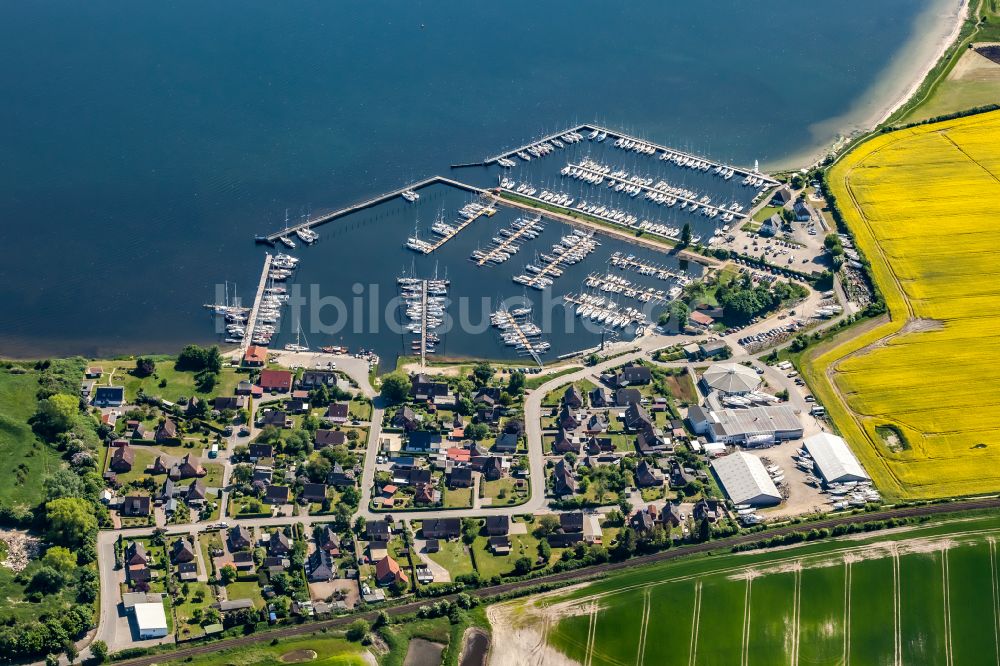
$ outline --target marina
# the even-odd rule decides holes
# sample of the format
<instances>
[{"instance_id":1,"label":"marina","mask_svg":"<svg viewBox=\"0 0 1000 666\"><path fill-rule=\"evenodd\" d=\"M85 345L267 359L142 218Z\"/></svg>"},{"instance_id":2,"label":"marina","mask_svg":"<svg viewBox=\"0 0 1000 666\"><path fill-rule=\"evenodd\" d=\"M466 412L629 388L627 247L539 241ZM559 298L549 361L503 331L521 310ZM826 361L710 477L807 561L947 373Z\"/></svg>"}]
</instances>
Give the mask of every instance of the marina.
<instances>
[{"instance_id":1,"label":"marina","mask_svg":"<svg viewBox=\"0 0 1000 666\"><path fill-rule=\"evenodd\" d=\"M636 326L637 334L641 334L643 328L650 323L648 317L641 310L631 307L623 307L616 303L609 297L586 293L570 294L562 296L563 301L567 308L571 308L575 315L583 319L588 319L608 329L625 328L631 326Z\"/></svg>"},{"instance_id":2,"label":"marina","mask_svg":"<svg viewBox=\"0 0 1000 666\"><path fill-rule=\"evenodd\" d=\"M412 203L419 199L419 190L437 183L442 183L469 192L480 195L487 191L481 188L440 176L435 176L377 196L336 211L315 216L293 226L287 226L280 231L263 236L254 236L257 243L273 245L282 239L303 229L312 230L316 227L357 212L373 207L409 193L415 195L412 199L408 196L406 200Z\"/></svg>"},{"instance_id":3,"label":"marina","mask_svg":"<svg viewBox=\"0 0 1000 666\"><path fill-rule=\"evenodd\" d=\"M507 261L520 247L520 242L522 238L531 239L536 238L543 228L541 214L533 217L520 217L515 220L508 229L503 229L499 232L502 238L498 241L496 237L492 240L492 247L485 251L478 249L473 252L471 257L480 267L487 263L498 264Z\"/></svg>"},{"instance_id":4,"label":"marina","mask_svg":"<svg viewBox=\"0 0 1000 666\"><path fill-rule=\"evenodd\" d=\"M422 366L426 363L426 355L435 352L435 348L440 339L435 331L444 321L449 281L445 279L424 279L402 276L397 279L404 316L409 322L404 329L411 334L417 336L416 340L411 341L411 353L419 354Z\"/></svg>"},{"instance_id":5,"label":"marina","mask_svg":"<svg viewBox=\"0 0 1000 666\"><path fill-rule=\"evenodd\" d=\"M257 330L257 322L261 312L261 306L264 299L266 286L267 285L273 259L271 253L266 253L260 278L256 292L253 304L250 310L245 329L240 345L240 352L243 353L251 343Z\"/></svg>"},{"instance_id":6,"label":"marina","mask_svg":"<svg viewBox=\"0 0 1000 666\"><path fill-rule=\"evenodd\" d=\"M531 264L525 265L526 273L516 275L512 278L514 282L540 290L553 285L553 278L561 276L563 272L562 266L571 265L578 263L595 250L600 243L594 237L594 231L586 232L579 230L575 230L562 237L558 243L552 246L551 253L540 255L542 266Z\"/></svg>"},{"instance_id":7,"label":"marina","mask_svg":"<svg viewBox=\"0 0 1000 666\"><path fill-rule=\"evenodd\" d=\"M497 164L506 168L511 168L519 164L513 158L517 157L523 163L549 155L570 143L585 141L602 143L606 141L615 147L661 158L673 162L679 166L711 172L724 179L737 179L745 185L763 188L775 187L779 184L777 180L758 171L719 162L681 150L631 136L623 132L593 124L585 123L566 130L552 133L532 142L486 159L483 164L488 165Z\"/></svg>"},{"instance_id":8,"label":"marina","mask_svg":"<svg viewBox=\"0 0 1000 666\"><path fill-rule=\"evenodd\" d=\"M420 239L417 231L413 236L408 238L404 245L409 249L425 254L429 254L440 248L479 218L484 216L491 217L496 214L495 201L485 192L481 197L481 201L471 201L462 207L459 211L460 220L454 224L444 223L443 214L439 216L432 229L440 238L433 242Z\"/></svg>"},{"instance_id":9,"label":"marina","mask_svg":"<svg viewBox=\"0 0 1000 666\"><path fill-rule=\"evenodd\" d=\"M644 287L619 276L609 273L602 274L592 273L584 281L585 286L596 291L617 294L643 302L661 305L675 299L681 295L682 289L677 285L666 290L653 287Z\"/></svg>"},{"instance_id":10,"label":"marina","mask_svg":"<svg viewBox=\"0 0 1000 666\"><path fill-rule=\"evenodd\" d=\"M688 276L682 272L661 264L655 264L642 259L633 254L626 255L620 252L615 252L609 258L609 264L624 270L627 269L662 280L676 280L682 287L690 281Z\"/></svg>"},{"instance_id":11,"label":"marina","mask_svg":"<svg viewBox=\"0 0 1000 666\"><path fill-rule=\"evenodd\" d=\"M540 367L543 365L540 355L550 349L550 343L541 340L541 329L530 320L531 309L526 307L511 309L501 308L492 313L490 317L492 325L499 330L502 339L507 346L514 347L520 355L530 356Z\"/></svg>"}]
</instances>

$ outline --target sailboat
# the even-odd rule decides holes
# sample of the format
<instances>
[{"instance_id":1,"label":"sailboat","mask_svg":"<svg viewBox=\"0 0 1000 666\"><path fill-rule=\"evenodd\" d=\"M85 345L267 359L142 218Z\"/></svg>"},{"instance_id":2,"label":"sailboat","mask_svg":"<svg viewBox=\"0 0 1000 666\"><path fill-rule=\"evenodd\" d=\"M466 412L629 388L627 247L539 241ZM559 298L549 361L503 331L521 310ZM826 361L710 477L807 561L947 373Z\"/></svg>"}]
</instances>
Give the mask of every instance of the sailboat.
<instances>
[{"instance_id":1,"label":"sailboat","mask_svg":"<svg viewBox=\"0 0 1000 666\"><path fill-rule=\"evenodd\" d=\"M285 234L279 237L279 240L286 246L290 248L296 248L295 242L288 236L288 211L286 208L285 215Z\"/></svg>"},{"instance_id":2,"label":"sailboat","mask_svg":"<svg viewBox=\"0 0 1000 666\"><path fill-rule=\"evenodd\" d=\"M301 328L301 324L299 324L296 336L296 342L287 344L283 347L286 351L299 352L304 352L309 351L308 340L306 340L306 345L301 345L301 339L304 335Z\"/></svg>"}]
</instances>

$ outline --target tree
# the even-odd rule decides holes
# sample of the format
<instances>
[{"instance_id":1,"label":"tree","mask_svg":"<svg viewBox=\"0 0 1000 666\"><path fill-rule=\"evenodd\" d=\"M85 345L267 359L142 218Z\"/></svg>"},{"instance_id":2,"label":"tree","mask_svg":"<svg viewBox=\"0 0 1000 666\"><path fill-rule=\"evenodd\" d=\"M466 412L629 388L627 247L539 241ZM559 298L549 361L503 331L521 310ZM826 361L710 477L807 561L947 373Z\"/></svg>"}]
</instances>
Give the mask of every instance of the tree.
<instances>
[{"instance_id":1,"label":"tree","mask_svg":"<svg viewBox=\"0 0 1000 666\"><path fill-rule=\"evenodd\" d=\"M104 663L107 659L108 655L108 646L103 640L96 640L91 644L90 649L91 653L98 664Z\"/></svg>"},{"instance_id":2,"label":"tree","mask_svg":"<svg viewBox=\"0 0 1000 666\"><path fill-rule=\"evenodd\" d=\"M347 639L353 642L360 642L367 636L370 631L370 625L364 619L360 619L353 622L349 625L345 635Z\"/></svg>"},{"instance_id":3,"label":"tree","mask_svg":"<svg viewBox=\"0 0 1000 666\"><path fill-rule=\"evenodd\" d=\"M238 575L236 568L232 565L224 565L220 571L220 576L222 584L226 586L235 581Z\"/></svg>"},{"instance_id":4,"label":"tree","mask_svg":"<svg viewBox=\"0 0 1000 666\"><path fill-rule=\"evenodd\" d=\"M177 370L198 372L203 370L214 375L220 373L222 368L222 358L217 345L210 348L203 348L196 345L187 345L180 353L175 364Z\"/></svg>"},{"instance_id":5,"label":"tree","mask_svg":"<svg viewBox=\"0 0 1000 666\"><path fill-rule=\"evenodd\" d=\"M57 546L53 546L48 549L42 559L43 564L63 573L71 573L77 566L77 558L75 554L65 547Z\"/></svg>"},{"instance_id":6,"label":"tree","mask_svg":"<svg viewBox=\"0 0 1000 666\"><path fill-rule=\"evenodd\" d=\"M66 581L65 575L61 572L50 566L42 566L36 569L29 582L26 588L31 592L36 592L42 595L50 595L55 593L62 589Z\"/></svg>"},{"instance_id":7,"label":"tree","mask_svg":"<svg viewBox=\"0 0 1000 666\"><path fill-rule=\"evenodd\" d=\"M409 395L412 385L409 377L399 371L387 374L382 380L381 395L389 404L398 404L404 401Z\"/></svg>"},{"instance_id":8,"label":"tree","mask_svg":"<svg viewBox=\"0 0 1000 666\"><path fill-rule=\"evenodd\" d=\"M495 372L493 367L487 362L478 362L473 369L473 377L479 385L484 385L490 381L494 375Z\"/></svg>"},{"instance_id":9,"label":"tree","mask_svg":"<svg viewBox=\"0 0 1000 666\"><path fill-rule=\"evenodd\" d=\"M670 315L675 321L678 330L682 330L687 326L690 313L690 309L684 301L676 300L670 304Z\"/></svg>"},{"instance_id":10,"label":"tree","mask_svg":"<svg viewBox=\"0 0 1000 666\"><path fill-rule=\"evenodd\" d=\"M136 364L134 374L139 377L147 377L151 375L155 372L155 362L152 358L144 357L140 357L136 359Z\"/></svg>"},{"instance_id":11,"label":"tree","mask_svg":"<svg viewBox=\"0 0 1000 666\"><path fill-rule=\"evenodd\" d=\"M553 514L543 514L538 521L538 526L535 531L539 536L545 536L551 534L560 527L560 521L557 515Z\"/></svg>"},{"instance_id":12,"label":"tree","mask_svg":"<svg viewBox=\"0 0 1000 666\"><path fill-rule=\"evenodd\" d=\"M74 663L78 656L78 651L75 645L71 640L67 640L64 647L64 652L70 664Z\"/></svg>"},{"instance_id":13,"label":"tree","mask_svg":"<svg viewBox=\"0 0 1000 666\"><path fill-rule=\"evenodd\" d=\"M691 228L690 223L685 223L682 228L681 237L680 241L681 245L685 247L691 244L692 236L692 232Z\"/></svg>"},{"instance_id":14,"label":"tree","mask_svg":"<svg viewBox=\"0 0 1000 666\"><path fill-rule=\"evenodd\" d=\"M532 563L530 559L526 557L519 557L514 564L514 573L519 576L527 575L531 571Z\"/></svg>"},{"instance_id":15,"label":"tree","mask_svg":"<svg viewBox=\"0 0 1000 666\"><path fill-rule=\"evenodd\" d=\"M507 392L511 395L519 395L524 389L526 380L524 372L515 371L511 373L507 386Z\"/></svg>"},{"instance_id":16,"label":"tree","mask_svg":"<svg viewBox=\"0 0 1000 666\"><path fill-rule=\"evenodd\" d=\"M703 542L708 541L711 537L712 531L711 524L707 518L703 518L699 525L698 532L698 541Z\"/></svg>"},{"instance_id":17,"label":"tree","mask_svg":"<svg viewBox=\"0 0 1000 666\"><path fill-rule=\"evenodd\" d=\"M53 437L69 430L72 426L79 411L79 399L73 396L58 393L39 401L37 412L32 418L32 422L38 432L44 436Z\"/></svg>"},{"instance_id":18,"label":"tree","mask_svg":"<svg viewBox=\"0 0 1000 666\"><path fill-rule=\"evenodd\" d=\"M45 504L45 509L49 538L53 543L70 547L74 547L82 545L86 539L96 533L98 526L92 505L84 499L67 497L50 501Z\"/></svg>"},{"instance_id":19,"label":"tree","mask_svg":"<svg viewBox=\"0 0 1000 666\"><path fill-rule=\"evenodd\" d=\"M489 428L485 424L479 423L471 423L466 426L464 431L465 436L475 441L480 441L489 435Z\"/></svg>"}]
</instances>

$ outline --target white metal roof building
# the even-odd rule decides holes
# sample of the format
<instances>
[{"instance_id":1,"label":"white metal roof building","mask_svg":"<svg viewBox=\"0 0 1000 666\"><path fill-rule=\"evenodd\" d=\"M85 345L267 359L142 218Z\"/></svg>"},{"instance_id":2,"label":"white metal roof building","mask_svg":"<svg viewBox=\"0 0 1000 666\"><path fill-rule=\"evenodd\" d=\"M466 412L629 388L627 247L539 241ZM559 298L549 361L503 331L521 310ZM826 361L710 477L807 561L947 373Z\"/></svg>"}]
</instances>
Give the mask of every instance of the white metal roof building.
<instances>
[{"instance_id":1,"label":"white metal roof building","mask_svg":"<svg viewBox=\"0 0 1000 666\"><path fill-rule=\"evenodd\" d=\"M867 481L869 477L842 437L823 432L804 439L803 445L814 461L816 469L827 484L854 481Z\"/></svg>"},{"instance_id":2,"label":"white metal roof building","mask_svg":"<svg viewBox=\"0 0 1000 666\"><path fill-rule=\"evenodd\" d=\"M738 409L709 410L706 435L713 441L752 447L772 446L777 442L802 437L803 427L793 408L786 404L773 406Z\"/></svg>"},{"instance_id":3,"label":"white metal roof building","mask_svg":"<svg viewBox=\"0 0 1000 666\"><path fill-rule=\"evenodd\" d=\"M753 392L759 387L761 380L754 369L737 363L719 363L711 366L703 373L702 381L707 389L714 390L727 395L739 395Z\"/></svg>"},{"instance_id":4,"label":"white metal roof building","mask_svg":"<svg viewBox=\"0 0 1000 666\"><path fill-rule=\"evenodd\" d=\"M717 458L711 464L713 470L729 498L736 504L747 504L755 507L777 505L781 500L781 495L759 458L745 452L736 452L729 455Z\"/></svg>"},{"instance_id":5,"label":"white metal roof building","mask_svg":"<svg viewBox=\"0 0 1000 666\"><path fill-rule=\"evenodd\" d=\"M134 605L134 612L138 633L139 639L145 639L156 638L166 636L168 631L166 618L163 603L138 603Z\"/></svg>"}]
</instances>

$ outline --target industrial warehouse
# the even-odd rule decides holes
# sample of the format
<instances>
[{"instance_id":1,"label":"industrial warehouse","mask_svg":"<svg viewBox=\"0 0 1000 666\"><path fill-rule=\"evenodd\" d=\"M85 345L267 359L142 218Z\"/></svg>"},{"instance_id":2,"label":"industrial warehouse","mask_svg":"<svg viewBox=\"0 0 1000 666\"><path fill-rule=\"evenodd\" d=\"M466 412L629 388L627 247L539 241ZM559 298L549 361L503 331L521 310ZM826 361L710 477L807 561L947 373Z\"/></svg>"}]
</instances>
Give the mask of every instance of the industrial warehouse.
<instances>
[{"instance_id":1,"label":"industrial warehouse","mask_svg":"<svg viewBox=\"0 0 1000 666\"><path fill-rule=\"evenodd\" d=\"M772 446L781 441L801 438L803 434L803 427L796 413L790 406L782 404L773 406L715 410L707 407L693 406L689 408L687 419L695 433L707 437L710 441L731 445L740 445L751 448Z\"/></svg>"},{"instance_id":2,"label":"industrial warehouse","mask_svg":"<svg viewBox=\"0 0 1000 666\"><path fill-rule=\"evenodd\" d=\"M803 442L804 448L814 461L815 470L826 484L830 484L868 481L869 477L849 448L845 440L838 436L823 432L806 438Z\"/></svg>"},{"instance_id":3,"label":"industrial warehouse","mask_svg":"<svg viewBox=\"0 0 1000 666\"><path fill-rule=\"evenodd\" d=\"M712 462L712 469L729 498L737 505L748 505L752 507L761 507L777 505L781 502L782 496L760 459L748 453L738 451L729 455L721 457Z\"/></svg>"}]
</instances>

